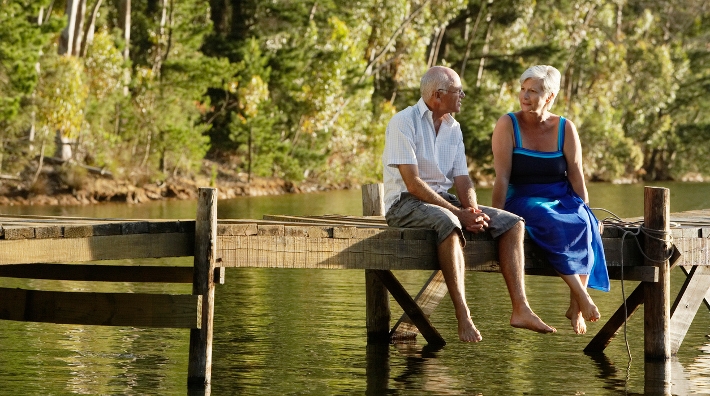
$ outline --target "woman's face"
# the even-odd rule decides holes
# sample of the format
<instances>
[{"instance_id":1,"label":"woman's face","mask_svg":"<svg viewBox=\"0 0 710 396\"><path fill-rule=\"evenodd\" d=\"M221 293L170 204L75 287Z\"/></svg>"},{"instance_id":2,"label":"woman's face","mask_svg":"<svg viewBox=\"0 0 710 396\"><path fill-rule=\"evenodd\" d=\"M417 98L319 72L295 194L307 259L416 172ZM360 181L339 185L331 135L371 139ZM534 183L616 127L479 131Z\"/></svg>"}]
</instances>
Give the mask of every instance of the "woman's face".
<instances>
[{"instance_id":1,"label":"woman's face","mask_svg":"<svg viewBox=\"0 0 710 396\"><path fill-rule=\"evenodd\" d=\"M522 111L525 112L533 112L542 114L546 105L549 101L551 94L545 94L543 90L543 83L541 79L531 78L527 78L520 87L519 99Z\"/></svg>"}]
</instances>

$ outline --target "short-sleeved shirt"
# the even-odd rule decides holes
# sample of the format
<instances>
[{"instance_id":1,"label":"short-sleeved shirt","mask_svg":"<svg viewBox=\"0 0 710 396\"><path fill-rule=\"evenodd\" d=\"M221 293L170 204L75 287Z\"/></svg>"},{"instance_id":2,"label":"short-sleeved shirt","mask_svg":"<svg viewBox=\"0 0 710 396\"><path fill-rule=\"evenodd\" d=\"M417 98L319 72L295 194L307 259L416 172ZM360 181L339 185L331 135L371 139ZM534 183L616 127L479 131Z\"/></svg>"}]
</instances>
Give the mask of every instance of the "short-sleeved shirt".
<instances>
[{"instance_id":1,"label":"short-sleeved shirt","mask_svg":"<svg viewBox=\"0 0 710 396\"><path fill-rule=\"evenodd\" d=\"M384 152L382 158L384 167L385 211L389 210L400 198L401 194L408 191L396 165L407 164L418 165L419 177L437 193L446 192L452 187L454 177L468 174L463 138L460 125L451 115L446 115L437 134L434 128L432 113L421 98L416 104L401 111L392 118L387 126Z\"/></svg>"}]
</instances>

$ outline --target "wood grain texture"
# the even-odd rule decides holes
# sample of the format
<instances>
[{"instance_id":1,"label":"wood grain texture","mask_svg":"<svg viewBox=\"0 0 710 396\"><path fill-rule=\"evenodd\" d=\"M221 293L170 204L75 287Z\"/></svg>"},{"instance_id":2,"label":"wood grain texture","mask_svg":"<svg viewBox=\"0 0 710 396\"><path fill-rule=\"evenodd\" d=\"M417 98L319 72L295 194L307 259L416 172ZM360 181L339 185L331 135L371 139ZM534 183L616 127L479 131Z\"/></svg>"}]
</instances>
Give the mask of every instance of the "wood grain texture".
<instances>
[{"instance_id":1,"label":"wood grain texture","mask_svg":"<svg viewBox=\"0 0 710 396\"><path fill-rule=\"evenodd\" d=\"M201 296L133 293L99 293L46 291L0 288L0 319L7 320L69 324L177 328L199 328L200 309L202 301Z\"/></svg>"},{"instance_id":2,"label":"wood grain texture","mask_svg":"<svg viewBox=\"0 0 710 396\"><path fill-rule=\"evenodd\" d=\"M74 262L82 262L100 260L171 257L191 256L194 252L194 235L186 233L167 233L163 234L142 234L101 236L66 238L5 240L0 242L0 265L8 264Z\"/></svg>"}]
</instances>

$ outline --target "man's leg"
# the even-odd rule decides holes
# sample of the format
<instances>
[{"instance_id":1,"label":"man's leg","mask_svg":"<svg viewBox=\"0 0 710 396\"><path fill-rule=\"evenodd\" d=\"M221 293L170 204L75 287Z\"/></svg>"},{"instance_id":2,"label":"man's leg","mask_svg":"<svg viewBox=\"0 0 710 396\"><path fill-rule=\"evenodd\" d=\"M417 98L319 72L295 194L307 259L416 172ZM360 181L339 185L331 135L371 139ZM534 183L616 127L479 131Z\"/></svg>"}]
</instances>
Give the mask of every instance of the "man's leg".
<instances>
[{"instance_id":1,"label":"man's leg","mask_svg":"<svg viewBox=\"0 0 710 396\"><path fill-rule=\"evenodd\" d=\"M465 275L465 263L460 238L458 231L455 230L437 247L439 263L451 298L453 303L458 324L458 332L460 340L466 342L477 342L482 340L482 338L472 321L469 309L466 302L464 281Z\"/></svg>"},{"instance_id":2,"label":"man's leg","mask_svg":"<svg viewBox=\"0 0 710 396\"><path fill-rule=\"evenodd\" d=\"M511 326L519 328L523 328L542 333L551 333L556 332L556 329L546 324L533 312L528 303L525 291L524 276L524 250L523 241L525 230L523 221L519 221L507 231L502 234L499 238L499 259L500 267L508 289L513 307L513 311L510 321Z\"/></svg>"}]
</instances>

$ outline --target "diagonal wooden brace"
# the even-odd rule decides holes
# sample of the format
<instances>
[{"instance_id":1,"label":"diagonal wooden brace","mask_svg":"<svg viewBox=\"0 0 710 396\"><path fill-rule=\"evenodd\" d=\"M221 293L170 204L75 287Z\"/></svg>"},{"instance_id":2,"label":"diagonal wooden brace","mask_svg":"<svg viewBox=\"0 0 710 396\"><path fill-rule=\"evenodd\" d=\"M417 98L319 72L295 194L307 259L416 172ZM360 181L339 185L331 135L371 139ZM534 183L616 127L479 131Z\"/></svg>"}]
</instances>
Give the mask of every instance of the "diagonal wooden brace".
<instances>
[{"instance_id":1,"label":"diagonal wooden brace","mask_svg":"<svg viewBox=\"0 0 710 396\"><path fill-rule=\"evenodd\" d=\"M433 326L427 316L407 292L391 271L387 270L376 270L375 272L394 298L399 304L430 345L446 345L445 340Z\"/></svg>"},{"instance_id":2,"label":"diagonal wooden brace","mask_svg":"<svg viewBox=\"0 0 710 396\"><path fill-rule=\"evenodd\" d=\"M671 352L672 356L676 354L702 302L708 294L710 287L710 267L693 265L690 270L684 283L671 309L670 334ZM687 272L686 267L682 271Z\"/></svg>"},{"instance_id":3,"label":"diagonal wooden brace","mask_svg":"<svg viewBox=\"0 0 710 396\"><path fill-rule=\"evenodd\" d=\"M607 347L611 340L628 318L630 318L638 308L644 301L644 284L642 281L626 300L626 311L623 304L617 310L584 349L584 353L597 353L601 352Z\"/></svg>"},{"instance_id":4,"label":"diagonal wooden brace","mask_svg":"<svg viewBox=\"0 0 710 396\"><path fill-rule=\"evenodd\" d=\"M441 270L435 270L422 288L414 300L421 309L425 317L429 317L433 312L447 293L448 290ZM415 339L420 332L405 312L392 329L390 333L391 340L395 342L401 340L410 340Z\"/></svg>"}]
</instances>

